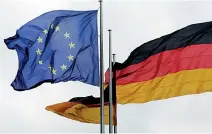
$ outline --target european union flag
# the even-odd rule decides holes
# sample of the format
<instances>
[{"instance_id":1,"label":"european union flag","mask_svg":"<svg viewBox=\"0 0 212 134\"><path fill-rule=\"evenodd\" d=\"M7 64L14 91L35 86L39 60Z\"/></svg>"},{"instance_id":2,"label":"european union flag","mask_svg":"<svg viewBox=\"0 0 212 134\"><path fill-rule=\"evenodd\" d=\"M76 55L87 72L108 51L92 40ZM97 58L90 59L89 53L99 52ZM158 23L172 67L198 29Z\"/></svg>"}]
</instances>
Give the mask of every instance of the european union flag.
<instances>
[{"instance_id":1,"label":"european union flag","mask_svg":"<svg viewBox=\"0 0 212 134\"><path fill-rule=\"evenodd\" d=\"M54 83L70 81L81 81L81 82L96 86L99 86L99 67L98 44L97 14L97 10L85 11L56 10L56 11L47 12L40 16L30 21L17 30L16 35L7 39L5 39L5 43L9 49L15 49L17 52L19 60L19 67L17 75L15 79L11 84L14 89L19 91L28 90L36 87L45 82L49 82Z\"/></svg>"}]
</instances>

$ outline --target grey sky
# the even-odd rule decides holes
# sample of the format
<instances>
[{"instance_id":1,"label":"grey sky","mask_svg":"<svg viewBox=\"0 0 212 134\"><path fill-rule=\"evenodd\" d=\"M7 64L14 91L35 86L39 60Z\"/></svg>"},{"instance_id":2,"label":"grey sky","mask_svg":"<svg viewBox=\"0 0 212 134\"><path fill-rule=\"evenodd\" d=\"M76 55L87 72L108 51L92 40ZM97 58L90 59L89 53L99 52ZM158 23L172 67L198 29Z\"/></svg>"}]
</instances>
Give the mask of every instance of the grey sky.
<instances>
[{"instance_id":1,"label":"grey sky","mask_svg":"<svg viewBox=\"0 0 212 134\"><path fill-rule=\"evenodd\" d=\"M21 92L14 91L10 85L15 77L18 67L18 62L16 52L8 49L3 42L3 39L13 35L17 29L28 21L47 11L58 9L80 10L93 9L98 9L99 5L98 0L1 0L0 3L0 43L0 109L0 132L67 132L71 133L78 132L99 132L99 125L82 123L65 118L44 110L46 106L60 102L64 102L76 96L85 96L90 95L99 96L99 89L79 82L72 82L53 84L44 84L37 88L29 91ZM112 28L112 33L113 53L117 53L117 61L122 62L127 58L131 51L143 43L193 23L197 23L212 20L212 2L184 2L180 1L170 2L158 2L154 1L148 2L136 0L104 0L103 4L104 8L104 44L105 54L104 52L105 70L108 66L108 28ZM118 131L121 132L212 132L212 93L205 93L205 94L185 96L160 101L156 101L143 104L130 104L118 106Z\"/></svg>"}]
</instances>

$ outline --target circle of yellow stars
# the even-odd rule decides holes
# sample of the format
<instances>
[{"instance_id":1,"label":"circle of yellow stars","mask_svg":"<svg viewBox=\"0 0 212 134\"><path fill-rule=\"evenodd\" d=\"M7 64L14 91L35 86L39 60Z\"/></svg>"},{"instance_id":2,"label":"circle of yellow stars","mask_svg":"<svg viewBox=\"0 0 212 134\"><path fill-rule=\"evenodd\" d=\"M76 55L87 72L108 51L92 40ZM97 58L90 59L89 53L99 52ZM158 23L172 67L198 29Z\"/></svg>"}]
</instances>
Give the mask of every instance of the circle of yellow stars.
<instances>
[{"instance_id":1,"label":"circle of yellow stars","mask_svg":"<svg viewBox=\"0 0 212 134\"><path fill-rule=\"evenodd\" d=\"M56 75L57 71L54 67L53 69L51 65L48 66L50 67L48 67L52 74L55 75ZM65 39L69 39L70 37L70 33L67 32L63 34ZM36 54L37 56L42 55L42 50L38 48L36 51ZM60 66L61 70L63 71L67 70L67 65L64 64ZM38 44L44 43L43 42L43 38L39 36L37 39ZM68 45L70 49L75 48L75 44L72 42L71 41ZM68 56L67 57L69 61L73 61L74 60L74 56L72 56L71 54ZM55 28L55 31L58 32L60 31L60 26L57 25ZM48 30L46 28L45 30L44 28L43 32L46 36L48 34ZM43 61L41 60L39 60L38 63L39 65L43 65ZM51 24L50 27L52 29L54 29L54 24Z\"/></svg>"}]
</instances>

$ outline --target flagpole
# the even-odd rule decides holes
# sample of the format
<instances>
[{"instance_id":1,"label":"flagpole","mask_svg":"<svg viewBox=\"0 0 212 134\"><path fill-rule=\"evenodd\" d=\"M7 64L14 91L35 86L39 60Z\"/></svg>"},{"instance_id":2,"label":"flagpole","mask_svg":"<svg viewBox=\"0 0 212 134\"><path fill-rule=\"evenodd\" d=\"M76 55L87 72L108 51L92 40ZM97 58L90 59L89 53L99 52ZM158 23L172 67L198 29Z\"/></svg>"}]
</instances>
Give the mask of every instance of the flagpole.
<instances>
[{"instance_id":1,"label":"flagpole","mask_svg":"<svg viewBox=\"0 0 212 134\"><path fill-rule=\"evenodd\" d=\"M112 55L111 40L111 29L107 30L109 31L109 133L113 133L113 103L112 98L113 100L112 96L113 98L112 93Z\"/></svg>"},{"instance_id":2,"label":"flagpole","mask_svg":"<svg viewBox=\"0 0 212 134\"><path fill-rule=\"evenodd\" d=\"M101 133L105 133L104 124L104 71L103 66L104 68L103 63L103 20L102 5L102 0L99 0L100 4L100 104L101 102L100 109L100 131Z\"/></svg>"},{"instance_id":3,"label":"flagpole","mask_svg":"<svg viewBox=\"0 0 212 134\"><path fill-rule=\"evenodd\" d=\"M113 55L113 104L114 116L113 114L114 120L114 133L117 133L117 105L116 90L116 71L114 66L116 61L115 57L117 56L114 54Z\"/></svg>"}]
</instances>

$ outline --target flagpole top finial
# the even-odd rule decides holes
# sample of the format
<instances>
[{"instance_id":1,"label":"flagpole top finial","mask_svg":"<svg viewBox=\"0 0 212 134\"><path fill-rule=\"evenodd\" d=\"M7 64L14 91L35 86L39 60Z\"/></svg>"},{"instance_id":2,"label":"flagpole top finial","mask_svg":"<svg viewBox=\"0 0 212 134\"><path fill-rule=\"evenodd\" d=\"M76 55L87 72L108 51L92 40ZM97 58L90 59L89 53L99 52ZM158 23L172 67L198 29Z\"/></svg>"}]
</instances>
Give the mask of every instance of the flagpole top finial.
<instances>
[{"instance_id":1,"label":"flagpole top finial","mask_svg":"<svg viewBox=\"0 0 212 134\"><path fill-rule=\"evenodd\" d=\"M111 29L108 29L108 31L111 31Z\"/></svg>"}]
</instances>

